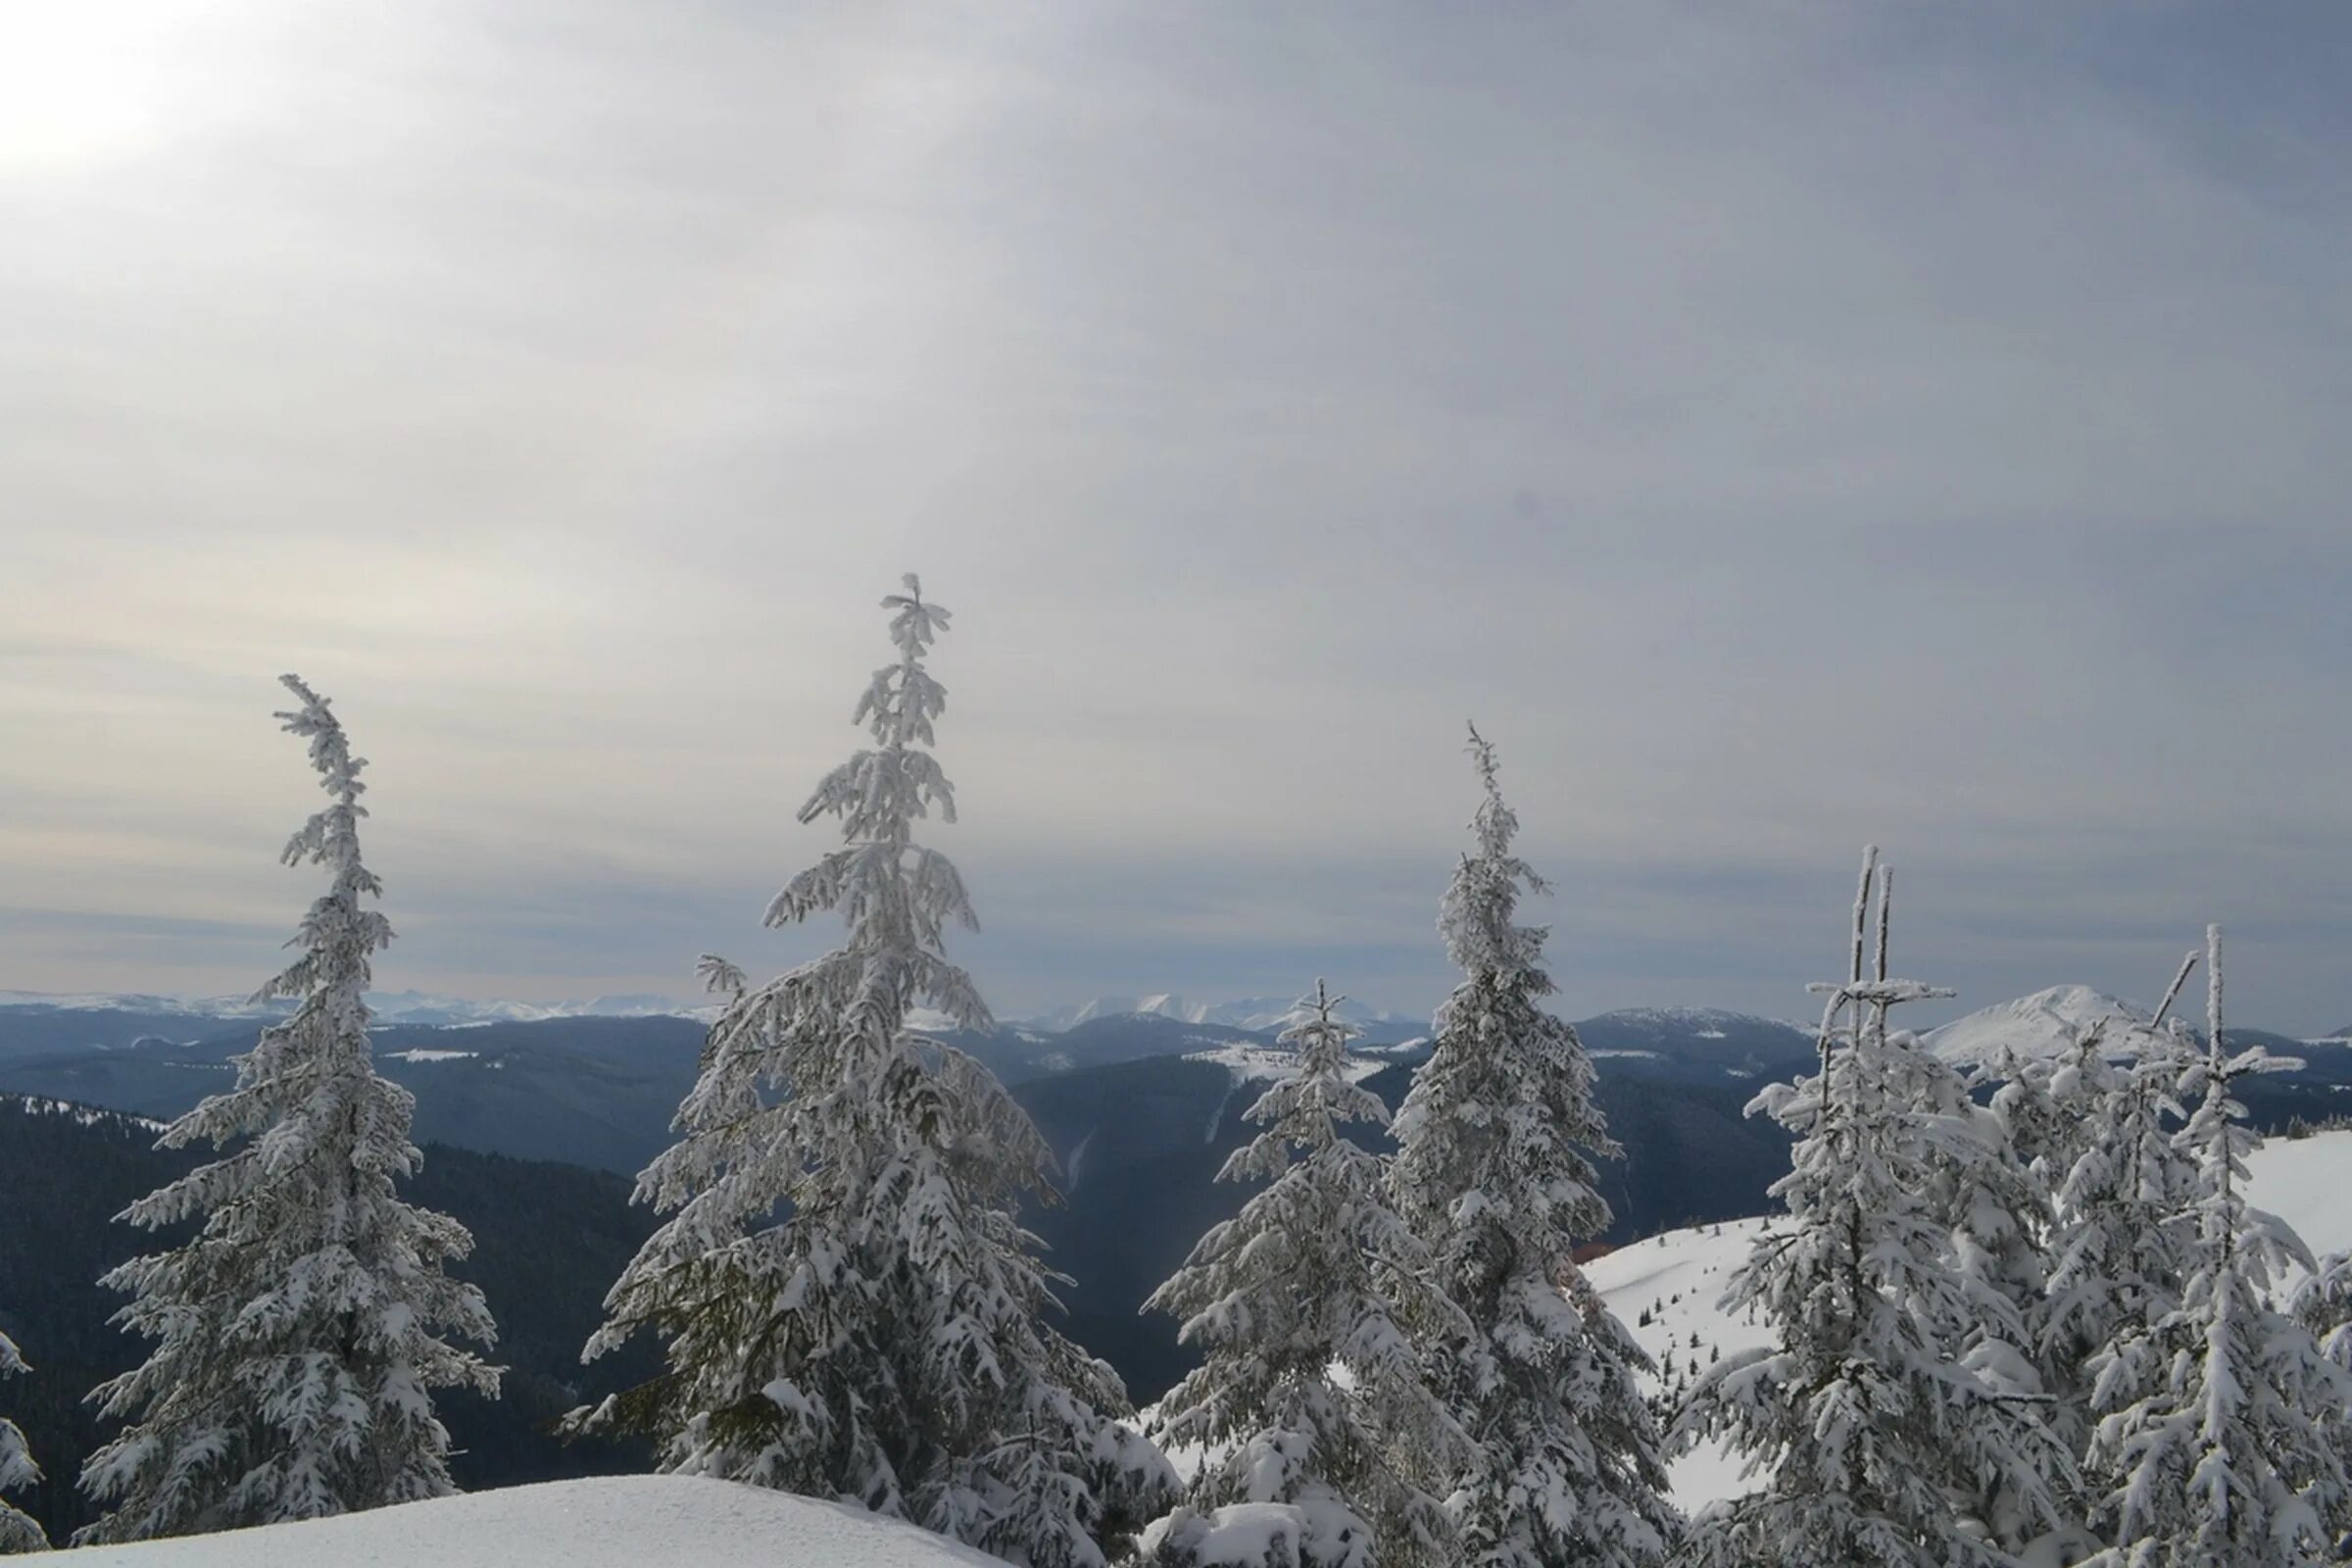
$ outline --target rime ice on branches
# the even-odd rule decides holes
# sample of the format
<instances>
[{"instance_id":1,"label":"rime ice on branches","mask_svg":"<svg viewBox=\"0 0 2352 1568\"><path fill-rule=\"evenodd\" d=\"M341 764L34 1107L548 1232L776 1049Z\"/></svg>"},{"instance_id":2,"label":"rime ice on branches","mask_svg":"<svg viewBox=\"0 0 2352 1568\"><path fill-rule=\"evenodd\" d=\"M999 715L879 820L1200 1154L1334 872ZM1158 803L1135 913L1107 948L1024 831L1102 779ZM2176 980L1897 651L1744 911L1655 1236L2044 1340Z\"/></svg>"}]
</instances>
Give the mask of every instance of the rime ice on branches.
<instances>
[{"instance_id":1,"label":"rime ice on branches","mask_svg":"<svg viewBox=\"0 0 2352 1568\"><path fill-rule=\"evenodd\" d=\"M1704 1511L1693 1521L1684 1560L1713 1568L1763 1562L1864 1563L1899 1568L2011 1564L2011 1546L2061 1527L2071 1459L2049 1426L2015 1306L1984 1272L1956 1264L1954 1218L1986 1152L1976 1131L1980 1115L1953 1070L1886 1021L1893 1006L1952 993L1887 973L1890 880L1872 849L1864 857L1848 979L1825 986L1819 1074L1765 1090L1748 1108L1772 1115L1797 1137L1790 1172L1771 1189L1788 1212L1760 1238L1725 1295L1726 1310L1750 1310L1772 1327L1774 1344L1712 1366L1689 1395L1674 1427L1679 1442L1716 1438L1745 1458L1761 1489ZM1864 939L1875 887L1878 940Z\"/></svg>"},{"instance_id":2,"label":"rime ice on branches","mask_svg":"<svg viewBox=\"0 0 2352 1568\"><path fill-rule=\"evenodd\" d=\"M1436 1016L1433 1051L1395 1120L1396 1204L1434 1258L1436 1280L1467 1317L1467 1335L1443 1322L1423 1327L1423 1348L1459 1425L1478 1442L1469 1465L1446 1480L1464 1561L1500 1568L1544 1568L1570 1561L1601 1568L1647 1568L1661 1560L1676 1532L1654 1422L1637 1380L1648 1359L1586 1283L1572 1251L1611 1222L1591 1159L1619 1153L1593 1097L1594 1067L1572 1028L1541 1005L1554 987L1542 965L1546 929L1517 923L1518 896L1546 886L1511 848L1519 822L1500 792L1494 750L1472 729L1469 747L1484 794L1472 823L1475 842L1444 896L1439 928L1463 977Z\"/></svg>"},{"instance_id":3,"label":"rime ice on branches","mask_svg":"<svg viewBox=\"0 0 2352 1568\"><path fill-rule=\"evenodd\" d=\"M919 820L955 820L955 792L929 748L947 698L924 659L951 619L910 575L884 603L897 659L874 673L852 716L874 740L820 779L798 819L836 819L843 842L787 884L766 912L771 927L837 912L846 926L840 947L760 986L724 959L705 957L705 980L731 998L704 1047L701 1075L675 1116L679 1140L641 1174L636 1196L671 1215L613 1285L590 1357L649 1330L665 1344L666 1374L575 1420L653 1432L665 1468L852 1500L1040 1568L1097 1568L1173 1494L1165 1460L1120 1419L1129 1407L1116 1375L1040 1321L1055 1283L1015 1215L1023 1198L1050 1193L1051 1154L1031 1122L984 1065L952 1044L909 1028L910 1009L927 1004L968 1029L991 1021L971 978L946 956L945 932L976 923L962 881L948 857L914 839Z\"/></svg>"},{"instance_id":4,"label":"rime ice on branches","mask_svg":"<svg viewBox=\"0 0 2352 1568\"><path fill-rule=\"evenodd\" d=\"M326 867L331 885L311 906L291 944L300 955L256 997L292 999L296 1009L236 1061L236 1087L203 1102L162 1134L163 1149L208 1143L230 1152L133 1204L121 1217L149 1230L200 1218L200 1232L183 1247L120 1265L103 1282L133 1297L115 1321L158 1342L145 1364L101 1386L91 1397L128 1425L86 1462L81 1483L110 1512L74 1538L77 1544L212 1531L333 1514L451 1494L448 1434L433 1412L432 1390L455 1387L495 1395L499 1373L443 1336L492 1344L495 1329L479 1291L446 1276L444 1262L467 1255L473 1241L454 1219L402 1202L395 1183L417 1170L411 1093L373 1073L367 1032L370 958L393 939L386 917L368 905L382 889L360 856L363 769L327 701L291 674L282 678L299 707L275 715L307 748L330 803L289 839L284 863Z\"/></svg>"},{"instance_id":5,"label":"rime ice on branches","mask_svg":"<svg viewBox=\"0 0 2352 1568\"><path fill-rule=\"evenodd\" d=\"M1467 1324L1429 1281L1429 1254L1389 1203L1386 1159L1348 1139L1343 1127L1386 1127L1387 1107L1348 1076L1348 1041L1359 1032L1334 1014L1339 1002L1319 981L1280 1039L1297 1052L1296 1065L1245 1113L1264 1130L1228 1158L1218 1179L1270 1181L1234 1218L1207 1231L1184 1264L1146 1304L1181 1318L1181 1341L1201 1350L1204 1361L1165 1396L1157 1435L1168 1445L1209 1451L1183 1506L1148 1534L1144 1561L1152 1568L1284 1568L1294 1563L1450 1564L1450 1528L1438 1499L1413 1482L1414 1471L1463 1453L1469 1441L1429 1382L1406 1323L1435 1321L1466 1334Z\"/></svg>"}]
</instances>

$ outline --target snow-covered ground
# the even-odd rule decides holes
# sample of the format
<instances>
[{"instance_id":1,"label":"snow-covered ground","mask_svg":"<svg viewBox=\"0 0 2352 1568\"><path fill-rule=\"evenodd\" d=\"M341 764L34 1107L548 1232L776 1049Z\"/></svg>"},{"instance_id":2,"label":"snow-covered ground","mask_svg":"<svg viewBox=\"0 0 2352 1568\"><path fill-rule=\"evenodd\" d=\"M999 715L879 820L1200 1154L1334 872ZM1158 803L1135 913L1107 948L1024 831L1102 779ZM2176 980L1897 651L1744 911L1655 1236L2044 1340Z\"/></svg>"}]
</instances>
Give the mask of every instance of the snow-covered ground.
<instances>
[{"instance_id":1,"label":"snow-covered ground","mask_svg":"<svg viewBox=\"0 0 2352 1568\"><path fill-rule=\"evenodd\" d=\"M76 1568L1004 1568L1000 1560L906 1525L879 1520L859 1510L720 1481L668 1477L623 1477L550 1483L400 1506L340 1518L125 1546L83 1548L64 1559Z\"/></svg>"},{"instance_id":2,"label":"snow-covered ground","mask_svg":"<svg viewBox=\"0 0 2352 1568\"><path fill-rule=\"evenodd\" d=\"M1587 1265L1588 1276L1611 1307L1662 1367L1650 1387L1677 1391L1711 1364L1718 1351L1725 1356L1769 1343L1764 1329L1723 1310L1719 1300L1731 1275L1774 1220L1754 1218L1662 1234L1621 1249ZM2352 1248L2352 1207L2343 1198L2352 1188L2352 1131L2329 1131L2299 1141L2270 1140L2249 1157L2249 1202L2290 1223L2317 1255ZM1686 1510L1745 1491L1738 1462L1710 1445L1675 1460L1671 1468L1674 1500Z\"/></svg>"},{"instance_id":3,"label":"snow-covered ground","mask_svg":"<svg viewBox=\"0 0 2352 1568\"><path fill-rule=\"evenodd\" d=\"M1772 1221L1757 1218L1670 1232L1627 1246L1587 1265L1588 1278L1659 1365L1662 1376L1649 1381L1651 1393L1661 1386L1677 1392L1690 1381L1693 1360L1702 1372L1716 1357L1768 1343L1764 1331L1721 1309L1720 1298L1731 1275ZM1686 1510L1743 1492L1737 1461L1709 1444L1674 1460L1669 1468L1674 1500Z\"/></svg>"},{"instance_id":4,"label":"snow-covered ground","mask_svg":"<svg viewBox=\"0 0 2352 1568\"><path fill-rule=\"evenodd\" d=\"M2352 1187L2352 1131L2326 1131L2295 1141L2274 1138L2265 1142L2248 1158L2251 1203L2287 1221L2317 1256L2352 1249L2352 1205L2344 1200Z\"/></svg>"}]
</instances>

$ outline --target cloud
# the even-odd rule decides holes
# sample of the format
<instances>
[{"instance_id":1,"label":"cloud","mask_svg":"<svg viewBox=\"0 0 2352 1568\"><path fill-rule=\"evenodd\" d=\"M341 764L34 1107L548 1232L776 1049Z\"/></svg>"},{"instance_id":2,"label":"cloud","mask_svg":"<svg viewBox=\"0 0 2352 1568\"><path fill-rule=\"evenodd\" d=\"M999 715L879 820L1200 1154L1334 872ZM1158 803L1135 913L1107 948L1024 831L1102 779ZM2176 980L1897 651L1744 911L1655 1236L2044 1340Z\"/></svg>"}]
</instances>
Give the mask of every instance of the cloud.
<instances>
[{"instance_id":1,"label":"cloud","mask_svg":"<svg viewBox=\"0 0 2352 1568\"><path fill-rule=\"evenodd\" d=\"M353 13L245 0L200 29L166 6L145 26L42 39L97 99L170 105L169 117L48 111L37 158L3 158L0 456L0 908L262 924L303 895L268 858L310 796L268 713L284 667L334 693L377 770L375 853L395 890L397 983L544 993L666 988L701 945L738 954L768 890L813 850L789 810L847 742L847 706L883 647L871 602L910 565L960 614L937 666L955 694L941 744L968 812L950 838L984 896L974 964L1008 1011L1093 991L1264 991L1352 958L1334 981L1383 1004L1424 1005L1446 983L1428 922L1469 805L1458 726L1473 715L1499 740L1538 860L1555 873L1563 1005L1706 1000L1786 1011L1835 947L1848 860L1873 836L1906 866L1921 969L1966 974L1974 1001L2076 977L2127 991L2212 912L2261 923L2260 1015L2289 1028L2334 1025L2351 863L2345 596L2351 122L2328 81L2347 30L2331 17L2222 41L2186 8L1971 9L1968 23L1845 5L1446 14L1416 8L644 8L523 1ZM79 925L11 958L8 984L156 986L157 951ZM231 990L274 954L194 928L168 963Z\"/></svg>"}]
</instances>

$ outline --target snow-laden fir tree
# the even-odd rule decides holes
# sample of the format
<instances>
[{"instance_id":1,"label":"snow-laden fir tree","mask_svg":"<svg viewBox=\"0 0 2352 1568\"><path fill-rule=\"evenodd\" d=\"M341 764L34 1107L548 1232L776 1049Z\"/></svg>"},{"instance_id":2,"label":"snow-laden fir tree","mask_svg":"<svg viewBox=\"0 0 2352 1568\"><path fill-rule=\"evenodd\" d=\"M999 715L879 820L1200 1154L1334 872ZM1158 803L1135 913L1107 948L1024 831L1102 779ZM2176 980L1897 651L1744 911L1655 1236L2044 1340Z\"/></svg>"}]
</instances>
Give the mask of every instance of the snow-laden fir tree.
<instances>
[{"instance_id":1,"label":"snow-laden fir tree","mask_svg":"<svg viewBox=\"0 0 2352 1568\"><path fill-rule=\"evenodd\" d=\"M178 1118L158 1141L167 1150L207 1142L228 1152L131 1205L121 1217L149 1230L200 1219L198 1234L180 1248L120 1265L103 1282L133 1297L114 1320L158 1342L145 1364L101 1386L91 1397L129 1425L86 1461L81 1484L110 1512L74 1537L76 1544L126 1541L334 1514L451 1494L448 1434L433 1412L432 1390L456 1387L495 1395L499 1373L443 1336L491 1344L495 1329L478 1289L448 1278L443 1264L471 1250L471 1236L453 1219L402 1202L395 1184L420 1164L411 1134L414 1096L373 1072L368 1036L370 959L393 936L381 911L366 906L382 889L360 856L362 769L326 701L291 674L282 680L300 706L276 716L302 739L330 803L288 841L284 862L322 864L332 877L292 939L301 956L256 995L297 1003L236 1064L236 1085Z\"/></svg>"},{"instance_id":2,"label":"snow-laden fir tree","mask_svg":"<svg viewBox=\"0 0 2352 1568\"><path fill-rule=\"evenodd\" d=\"M2181 1076L2180 1095L2195 1103L2178 1144L2197 1162L2189 1270L2180 1302L2157 1326L2149 1362L2162 1368L2158 1387L2100 1421L2090 1450L2094 1468L2121 1478L2109 1497L2114 1544L2096 1560L2108 1568L2281 1568L2335 1560L2333 1543L2352 1521L2343 1446L2343 1411L2352 1398L2352 1377L2326 1354L2303 1320L2273 1305L2269 1288L2288 1263L2310 1270L2314 1261L2290 1227L2247 1205L2241 1190L2253 1142L2233 1091L2238 1080L2278 1066L2258 1047L2231 1054L2223 1032L2221 932L2212 927L2207 942L2208 1032L2205 1054Z\"/></svg>"},{"instance_id":3,"label":"snow-laden fir tree","mask_svg":"<svg viewBox=\"0 0 2352 1568\"><path fill-rule=\"evenodd\" d=\"M1797 1137L1789 1174L1773 1187L1788 1215L1769 1228L1729 1285L1725 1307L1753 1312L1771 1328L1774 1343L1712 1366L1691 1391L1674 1426L1678 1441L1718 1440L1741 1456L1760 1489L1696 1516L1680 1561L1714 1568L1755 1564L1934 1568L2014 1563L2011 1545L2056 1529L2068 1456L2046 1424L2046 1399L2016 1345L2024 1330L2005 1296L1954 1257L1953 1179L1983 1149L1981 1125L1952 1070L1886 1024L1891 1006L1950 992L1887 975L1886 883L1880 882L1878 962L1865 976L1863 923L1879 872L1875 849L1864 859L1850 977L1826 989L1821 1073L1760 1094L1748 1109L1771 1114Z\"/></svg>"},{"instance_id":4,"label":"snow-laden fir tree","mask_svg":"<svg viewBox=\"0 0 2352 1568\"><path fill-rule=\"evenodd\" d=\"M32 1458L22 1430L12 1421L0 1418L0 1494L39 1482L42 1473ZM51 1545L39 1522L4 1500L0 1500L0 1554L45 1550ZM0 1332L0 1374L20 1374L30 1370L12 1339Z\"/></svg>"},{"instance_id":5,"label":"snow-laden fir tree","mask_svg":"<svg viewBox=\"0 0 2352 1568\"><path fill-rule=\"evenodd\" d=\"M1055 1283L1015 1214L1022 1200L1050 1194L1051 1154L1032 1123L983 1064L908 1025L913 1007L927 1004L969 1030L989 1027L989 1013L969 976L945 956L947 925L976 923L961 879L946 856L913 841L914 824L934 810L954 821L954 791L929 750L947 697L923 658L950 618L908 575L905 593L884 599L898 660L876 672L853 716L876 741L826 775L798 813L803 823L837 816L845 842L791 881L766 911L772 927L838 910L848 929L840 948L755 988L734 965L707 957L706 977L732 998L706 1041L700 1077L676 1113L680 1139L640 1176L637 1198L672 1213L613 1285L590 1358L646 1330L665 1343L667 1374L576 1420L580 1427L615 1424L656 1434L664 1468L857 1501L1037 1568L1093 1568L1173 1498L1174 1479L1156 1450L1121 1420L1129 1408L1117 1376L1041 1321Z\"/></svg>"},{"instance_id":6,"label":"snow-laden fir tree","mask_svg":"<svg viewBox=\"0 0 2352 1568\"><path fill-rule=\"evenodd\" d=\"M1429 1280L1429 1254L1390 1204L1384 1158L1349 1140L1344 1126L1384 1127L1390 1119L1381 1100L1349 1079L1347 1042L1360 1032L1333 1014L1338 1002L1319 981L1280 1039L1298 1053L1295 1069L1268 1088L1246 1115L1265 1129L1227 1160L1220 1181L1271 1181L1231 1220L1212 1228L1146 1306L1181 1317L1181 1340L1205 1357L1163 1400L1157 1436L1169 1446L1206 1450L1185 1504L1147 1533L1144 1559L1152 1568L1389 1568L1452 1562L1448 1524L1421 1478L1446 1475L1467 1441L1427 1380L1407 1323L1466 1326Z\"/></svg>"},{"instance_id":7,"label":"snow-laden fir tree","mask_svg":"<svg viewBox=\"0 0 2352 1568\"><path fill-rule=\"evenodd\" d=\"M1449 1496L1462 1563L1502 1568L1640 1568L1662 1560L1680 1521L1667 1499L1655 1420L1639 1384L1649 1360L1586 1282L1572 1251L1611 1222L1591 1159L1619 1153L1593 1098L1593 1065L1572 1029L1542 1005L1553 987L1542 964L1546 928L1517 923L1518 896L1546 886L1511 848L1518 821L1500 792L1494 750L1472 729L1470 747L1485 797L1472 822L1475 839L1444 898L1440 923L1449 956L1464 975L1436 1016L1433 1051L1395 1120L1396 1205L1433 1255L1437 1280L1468 1317L1467 1337L1435 1325L1421 1345L1473 1449Z\"/></svg>"},{"instance_id":8,"label":"snow-laden fir tree","mask_svg":"<svg viewBox=\"0 0 2352 1568\"><path fill-rule=\"evenodd\" d=\"M2084 1462L2079 1513L2092 1523L2119 1478L2100 1474L2089 1461L2089 1436L2098 1418L2148 1396L2167 1376L2167 1358L2154 1331L2180 1303L2189 1267L2196 1164L2175 1140L2184 1115L2176 1094L2194 1048L2167 1014L2197 957L2189 955L2149 1023L2101 1019L2084 1028L2049 1079L2049 1101L2060 1111L2065 1130L2050 1145L2056 1209L2049 1246L2050 1273L2042 1315L2042 1348L2057 1401L2052 1418L2062 1439Z\"/></svg>"},{"instance_id":9,"label":"snow-laden fir tree","mask_svg":"<svg viewBox=\"0 0 2352 1568\"><path fill-rule=\"evenodd\" d=\"M1963 1076L1922 1050L1891 1059L1913 1068L1908 1096L1918 1114L1933 1118L1928 1149L1932 1167L1941 1178L1953 1267L1993 1310L1981 1310L1954 1345L1959 1361L1993 1388L2026 1403L2045 1431L2037 1436L2062 1453L2064 1461L2031 1476L2036 1497L2047 1484L2047 1501L2019 1503L2008 1468L1978 1471L1973 1493L1968 1473L1955 1474L1953 1484L1968 1516L1984 1522L1996 1543L2016 1549L2037 1540L2066 1552L2091 1545L2078 1524L2082 1511L2079 1463L2083 1430L2064 1404L2066 1385L2048 1329L2051 1248L2056 1220L2050 1173L2072 1134L2053 1092L2050 1066L2004 1049L1990 1068ZM1883 869L1885 891L1891 893L1891 867Z\"/></svg>"}]
</instances>

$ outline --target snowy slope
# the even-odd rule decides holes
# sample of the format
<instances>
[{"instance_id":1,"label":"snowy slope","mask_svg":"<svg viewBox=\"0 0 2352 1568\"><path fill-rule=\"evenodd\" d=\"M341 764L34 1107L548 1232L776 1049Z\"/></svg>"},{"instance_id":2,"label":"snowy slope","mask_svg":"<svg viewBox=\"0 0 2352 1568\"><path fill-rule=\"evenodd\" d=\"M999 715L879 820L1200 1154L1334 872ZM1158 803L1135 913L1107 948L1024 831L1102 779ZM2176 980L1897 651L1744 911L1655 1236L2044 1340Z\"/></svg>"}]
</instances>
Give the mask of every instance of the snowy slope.
<instances>
[{"instance_id":1,"label":"snowy slope","mask_svg":"<svg viewBox=\"0 0 2352 1568\"><path fill-rule=\"evenodd\" d=\"M1982 1009L1927 1033L1922 1041L1933 1054L1959 1067L1991 1063L2005 1047L2025 1059L2052 1059L2070 1050L2080 1030L2101 1017L2143 1023L2151 1014L2145 1009L2082 985L2062 985Z\"/></svg>"},{"instance_id":2,"label":"snowy slope","mask_svg":"<svg viewBox=\"0 0 2352 1568\"><path fill-rule=\"evenodd\" d=\"M83 1548L60 1560L77 1568L1004 1568L999 1560L906 1525L879 1520L859 1510L724 1482L673 1477L626 1477L552 1483L399 1506L339 1518L124 1546Z\"/></svg>"},{"instance_id":3,"label":"snowy slope","mask_svg":"<svg viewBox=\"0 0 2352 1568\"><path fill-rule=\"evenodd\" d=\"M1763 1329L1724 1311L1718 1303L1729 1277L1774 1221L1760 1218L1671 1232L1625 1247L1587 1265L1588 1277L1641 1344L1662 1362L1661 1374L1649 1387L1674 1392L1690 1381L1693 1358L1703 1371L1719 1348L1724 1356L1768 1343ZM2352 1206L2342 1197L2352 1186L2352 1130L2322 1132L2300 1141L2270 1140L2249 1156L2249 1202L2287 1221L2318 1255L2352 1248ZM1745 1491L1737 1462L1710 1445L1675 1461L1671 1468L1674 1500L1686 1510Z\"/></svg>"},{"instance_id":4,"label":"snowy slope","mask_svg":"<svg viewBox=\"0 0 2352 1568\"><path fill-rule=\"evenodd\" d=\"M1640 1343L1660 1362L1660 1374L1646 1381L1650 1392L1677 1395L1691 1379L1690 1365L1694 1358L1702 1371L1719 1351L1724 1356L1768 1343L1762 1330L1723 1311L1718 1301L1732 1274L1773 1221L1758 1218L1671 1232L1630 1245L1586 1265L1588 1278ZM1670 1462L1672 1499L1686 1511L1744 1492L1737 1461L1708 1444Z\"/></svg>"},{"instance_id":5,"label":"snowy slope","mask_svg":"<svg viewBox=\"0 0 2352 1568\"><path fill-rule=\"evenodd\" d=\"M2250 1202L2287 1221L2318 1256L2352 1249L2352 1205L2343 1200L2352 1188L2352 1130L2319 1132L2303 1140L2271 1139L2249 1155Z\"/></svg>"}]
</instances>

